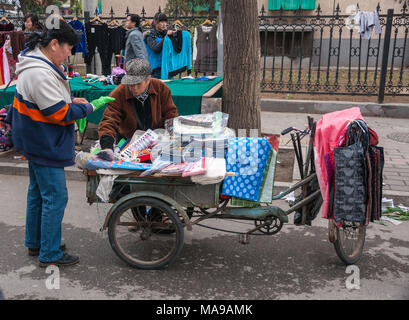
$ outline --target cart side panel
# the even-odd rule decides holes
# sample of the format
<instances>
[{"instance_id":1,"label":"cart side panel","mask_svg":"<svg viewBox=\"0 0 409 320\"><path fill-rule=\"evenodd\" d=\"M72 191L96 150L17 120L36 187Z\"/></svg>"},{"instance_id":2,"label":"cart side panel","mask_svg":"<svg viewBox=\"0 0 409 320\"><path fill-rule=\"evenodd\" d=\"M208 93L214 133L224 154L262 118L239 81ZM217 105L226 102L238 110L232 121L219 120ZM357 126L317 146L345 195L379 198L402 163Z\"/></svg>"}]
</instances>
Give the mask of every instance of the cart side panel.
<instances>
[{"instance_id":1,"label":"cart side panel","mask_svg":"<svg viewBox=\"0 0 409 320\"><path fill-rule=\"evenodd\" d=\"M218 206L220 202L220 184L206 185L191 184L187 185L172 185L148 183L146 184L131 184L131 192L148 191L157 192L169 196L182 206L185 207L193 207L210 208Z\"/></svg>"},{"instance_id":2,"label":"cart side panel","mask_svg":"<svg viewBox=\"0 0 409 320\"><path fill-rule=\"evenodd\" d=\"M184 178L150 178L138 177L124 178L118 177L115 181L109 202L114 203L121 197L127 194L142 191L150 191L163 194L173 199L183 207L189 207L212 208L220 205L220 197L221 183L208 185L201 185L193 183L188 179ZM99 175L87 175L86 193L87 199L90 204L101 201L96 194L100 179ZM122 190L119 195L114 190Z\"/></svg>"}]
</instances>

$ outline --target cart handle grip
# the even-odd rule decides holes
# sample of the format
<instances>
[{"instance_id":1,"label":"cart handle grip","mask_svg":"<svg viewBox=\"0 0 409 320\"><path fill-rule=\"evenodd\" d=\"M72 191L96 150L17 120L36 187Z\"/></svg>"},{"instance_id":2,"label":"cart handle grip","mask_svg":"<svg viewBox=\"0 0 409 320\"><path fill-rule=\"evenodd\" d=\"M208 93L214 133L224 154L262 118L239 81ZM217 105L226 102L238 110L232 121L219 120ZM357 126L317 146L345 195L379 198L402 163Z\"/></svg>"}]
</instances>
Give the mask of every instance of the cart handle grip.
<instances>
[{"instance_id":1,"label":"cart handle grip","mask_svg":"<svg viewBox=\"0 0 409 320\"><path fill-rule=\"evenodd\" d=\"M285 135L292 131L293 129L293 127L290 127L286 129L281 132L281 135Z\"/></svg>"}]
</instances>

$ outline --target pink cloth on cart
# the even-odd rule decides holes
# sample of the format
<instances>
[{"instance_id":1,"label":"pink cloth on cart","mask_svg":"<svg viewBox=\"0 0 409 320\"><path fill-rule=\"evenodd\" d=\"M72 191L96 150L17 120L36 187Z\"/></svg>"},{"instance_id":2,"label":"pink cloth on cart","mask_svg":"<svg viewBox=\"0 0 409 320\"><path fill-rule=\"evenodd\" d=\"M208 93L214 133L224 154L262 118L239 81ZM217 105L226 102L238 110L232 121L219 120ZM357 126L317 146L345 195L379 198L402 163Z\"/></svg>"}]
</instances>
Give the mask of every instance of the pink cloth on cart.
<instances>
[{"instance_id":1,"label":"pink cloth on cart","mask_svg":"<svg viewBox=\"0 0 409 320\"><path fill-rule=\"evenodd\" d=\"M334 112L326 114L317 122L314 140L314 147L315 157L314 161L316 169L318 181L319 183L323 199L323 203L322 218L328 218L329 205L330 175L327 171L325 157L326 154L333 152L334 148L338 147L341 138L343 137L349 123L355 120L364 120L358 107L354 107L349 109Z\"/></svg>"}]
</instances>

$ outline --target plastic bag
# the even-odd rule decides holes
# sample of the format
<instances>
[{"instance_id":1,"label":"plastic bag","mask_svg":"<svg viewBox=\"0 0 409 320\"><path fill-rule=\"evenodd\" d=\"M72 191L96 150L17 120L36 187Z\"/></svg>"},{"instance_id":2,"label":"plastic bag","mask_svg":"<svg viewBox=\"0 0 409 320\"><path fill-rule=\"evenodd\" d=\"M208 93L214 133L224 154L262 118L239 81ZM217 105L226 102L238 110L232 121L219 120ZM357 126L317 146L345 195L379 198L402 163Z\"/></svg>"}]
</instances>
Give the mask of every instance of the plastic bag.
<instances>
[{"instance_id":1,"label":"plastic bag","mask_svg":"<svg viewBox=\"0 0 409 320\"><path fill-rule=\"evenodd\" d=\"M123 69L119 67L114 67L113 66L111 75L116 76L114 75L126 74L126 71Z\"/></svg>"},{"instance_id":2,"label":"plastic bag","mask_svg":"<svg viewBox=\"0 0 409 320\"><path fill-rule=\"evenodd\" d=\"M90 153L88 153L81 151L75 156L75 162L78 168L82 170L85 169L86 169L86 162L92 158L92 154Z\"/></svg>"},{"instance_id":3,"label":"plastic bag","mask_svg":"<svg viewBox=\"0 0 409 320\"><path fill-rule=\"evenodd\" d=\"M170 137L167 131L162 129L155 129L154 131L158 136L158 141L156 145L151 149L151 161L153 162L161 155L162 151L172 144Z\"/></svg>"},{"instance_id":4,"label":"plastic bag","mask_svg":"<svg viewBox=\"0 0 409 320\"><path fill-rule=\"evenodd\" d=\"M141 177L151 175L154 173L158 172L164 168L172 164L172 162L165 160L164 160L160 157L159 157L153 161L151 169L145 171L140 174Z\"/></svg>"},{"instance_id":5,"label":"plastic bag","mask_svg":"<svg viewBox=\"0 0 409 320\"><path fill-rule=\"evenodd\" d=\"M207 136L219 135L222 134L227 126L229 115L221 112L213 112L215 113L203 114L199 114L187 116L181 116L165 121L165 127L168 131L171 136L186 136L190 137Z\"/></svg>"},{"instance_id":6,"label":"plastic bag","mask_svg":"<svg viewBox=\"0 0 409 320\"><path fill-rule=\"evenodd\" d=\"M108 202L109 200L109 196L111 192L113 187L114 181L118 176L119 175L102 175L98 187L96 191L96 195L104 202Z\"/></svg>"}]
</instances>

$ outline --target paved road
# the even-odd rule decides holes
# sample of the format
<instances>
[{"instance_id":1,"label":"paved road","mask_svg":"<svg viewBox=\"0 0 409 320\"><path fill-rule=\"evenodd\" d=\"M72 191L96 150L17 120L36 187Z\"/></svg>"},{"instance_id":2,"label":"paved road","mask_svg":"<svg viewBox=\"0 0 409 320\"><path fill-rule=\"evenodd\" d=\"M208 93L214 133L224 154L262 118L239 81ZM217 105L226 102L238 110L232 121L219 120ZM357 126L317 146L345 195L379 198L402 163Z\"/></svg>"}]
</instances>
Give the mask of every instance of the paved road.
<instances>
[{"instance_id":1,"label":"paved road","mask_svg":"<svg viewBox=\"0 0 409 320\"><path fill-rule=\"evenodd\" d=\"M175 263L165 270L155 271L145 271L133 269L124 264L113 252L106 237L102 237L98 230L99 221L95 205L87 206L85 199L85 183L80 181L68 181L70 197L63 223L63 237L69 251L80 256L80 264L60 270L60 290L50 290L46 288L47 275L44 269L38 267L36 259L27 256L24 242L25 207L28 177L20 176L0 175L0 191L2 203L0 215L0 287L7 299L262 299L409 299L409 244L408 221L396 227L389 223L385 226L373 224L369 225L364 254L358 265L360 272L360 290L350 290L346 289L346 280L350 275L346 273L346 268L337 257L332 245L327 240L326 221L320 218L315 219L312 227L297 227L292 224L292 216L279 234L268 237L252 237L248 245L240 245L236 235L195 227L192 232L186 232L184 248ZM242 223L228 222L234 229L250 227ZM214 221L219 227L226 222Z\"/></svg>"}]
</instances>

